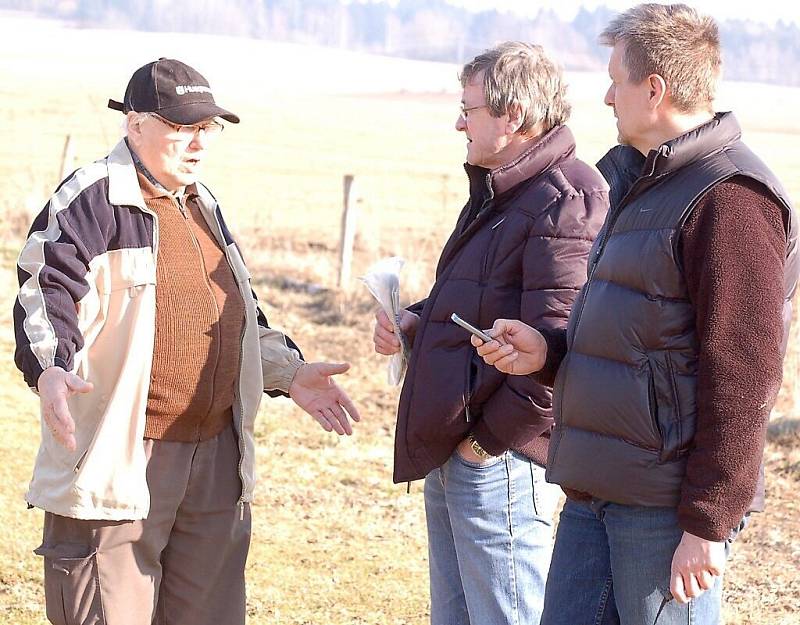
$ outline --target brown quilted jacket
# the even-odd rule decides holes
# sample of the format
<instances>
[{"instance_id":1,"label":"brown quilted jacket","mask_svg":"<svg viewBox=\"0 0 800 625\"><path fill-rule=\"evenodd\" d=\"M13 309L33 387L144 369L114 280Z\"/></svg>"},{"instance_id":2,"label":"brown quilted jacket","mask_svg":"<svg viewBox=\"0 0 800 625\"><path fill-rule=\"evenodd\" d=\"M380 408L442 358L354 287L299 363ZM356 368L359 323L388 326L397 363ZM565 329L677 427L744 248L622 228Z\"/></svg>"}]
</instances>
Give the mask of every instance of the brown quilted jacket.
<instances>
[{"instance_id":1,"label":"brown quilted jacket","mask_svg":"<svg viewBox=\"0 0 800 625\"><path fill-rule=\"evenodd\" d=\"M507 376L484 364L471 346L468 333L449 320L452 312L479 327L490 328L496 318L520 319L539 328L565 328L572 303L585 280L587 259L592 243L603 222L608 206L607 188L599 173L575 157L575 143L570 129L558 125L517 159L493 171L465 164L470 183L470 197L440 258L434 286L426 299L410 308L421 315L399 404L395 445L394 482L422 479L430 470L442 465L470 431L485 449L495 455L512 448L540 464L544 464L551 425L551 389L528 376Z\"/></svg>"}]
</instances>

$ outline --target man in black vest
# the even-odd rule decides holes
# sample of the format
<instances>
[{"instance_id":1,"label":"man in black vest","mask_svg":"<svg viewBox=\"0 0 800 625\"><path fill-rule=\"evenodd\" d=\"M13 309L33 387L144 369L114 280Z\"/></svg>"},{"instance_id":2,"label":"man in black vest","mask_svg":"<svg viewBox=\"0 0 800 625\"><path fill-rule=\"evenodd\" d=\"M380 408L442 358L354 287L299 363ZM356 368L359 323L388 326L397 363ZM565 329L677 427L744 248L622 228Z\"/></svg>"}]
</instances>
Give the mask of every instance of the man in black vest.
<instances>
[{"instance_id":1,"label":"man in black vest","mask_svg":"<svg viewBox=\"0 0 800 625\"><path fill-rule=\"evenodd\" d=\"M555 379L553 404L555 424L548 455L547 480L560 484L569 497L561 516L548 582L542 625L589 623L717 623L720 617L721 581L729 544L750 512L764 505L760 466L769 414L779 389L798 268L795 216L787 195L770 170L741 142L739 125L731 113L713 113L712 102L722 60L716 23L684 5L642 4L618 16L602 33L600 42L613 48L608 69L612 81L604 101L614 109L620 141L597 165L610 184L611 210L589 258L588 280L574 306L567 331L536 330L518 321L497 320L489 334L496 339L484 345L474 338L480 356L503 372Z\"/></svg>"}]
</instances>

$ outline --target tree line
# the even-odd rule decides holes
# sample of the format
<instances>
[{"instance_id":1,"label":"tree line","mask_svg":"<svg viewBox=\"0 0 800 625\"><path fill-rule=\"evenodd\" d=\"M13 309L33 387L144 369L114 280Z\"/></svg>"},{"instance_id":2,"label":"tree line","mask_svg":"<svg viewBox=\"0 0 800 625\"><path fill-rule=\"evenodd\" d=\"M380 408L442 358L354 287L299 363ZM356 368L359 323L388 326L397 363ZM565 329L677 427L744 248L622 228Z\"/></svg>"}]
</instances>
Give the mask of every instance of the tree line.
<instances>
[{"instance_id":1,"label":"tree line","mask_svg":"<svg viewBox=\"0 0 800 625\"><path fill-rule=\"evenodd\" d=\"M572 21L564 21L552 12L542 10L533 19L494 10L474 13L439 0L399 0L394 6L383 2L345 2L338 0L134 0L0 0L0 8L35 12L44 16L67 20L84 27L103 27L155 31L208 33L319 45L415 59L460 63L500 41L513 39L539 43L556 56L566 69L591 71L605 69L608 52L597 44L597 35L613 16L615 12L603 7L592 10L581 9ZM742 20L720 22L724 51L725 78L800 86L800 30L797 25L783 22L770 26Z\"/></svg>"}]
</instances>

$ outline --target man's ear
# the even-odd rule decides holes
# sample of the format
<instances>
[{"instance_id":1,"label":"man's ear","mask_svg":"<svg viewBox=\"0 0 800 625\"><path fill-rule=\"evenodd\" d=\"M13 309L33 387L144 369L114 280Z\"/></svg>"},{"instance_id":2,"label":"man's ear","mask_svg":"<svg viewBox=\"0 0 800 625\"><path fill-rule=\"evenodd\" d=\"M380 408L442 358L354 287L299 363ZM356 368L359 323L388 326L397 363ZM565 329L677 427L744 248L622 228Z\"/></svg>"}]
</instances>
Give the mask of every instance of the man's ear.
<instances>
[{"instance_id":1,"label":"man's ear","mask_svg":"<svg viewBox=\"0 0 800 625\"><path fill-rule=\"evenodd\" d=\"M127 115L127 133L129 137L137 137L141 135L141 124L144 118L143 116L134 112L128 112Z\"/></svg>"},{"instance_id":2,"label":"man's ear","mask_svg":"<svg viewBox=\"0 0 800 625\"><path fill-rule=\"evenodd\" d=\"M667 94L667 87L666 82L663 77L657 74L651 74L648 78L648 98L651 108L655 109L662 104Z\"/></svg>"},{"instance_id":3,"label":"man's ear","mask_svg":"<svg viewBox=\"0 0 800 625\"><path fill-rule=\"evenodd\" d=\"M524 121L521 109L518 107L516 107L511 109L508 113L508 121L506 127L508 134L513 134L517 132L521 127Z\"/></svg>"}]
</instances>

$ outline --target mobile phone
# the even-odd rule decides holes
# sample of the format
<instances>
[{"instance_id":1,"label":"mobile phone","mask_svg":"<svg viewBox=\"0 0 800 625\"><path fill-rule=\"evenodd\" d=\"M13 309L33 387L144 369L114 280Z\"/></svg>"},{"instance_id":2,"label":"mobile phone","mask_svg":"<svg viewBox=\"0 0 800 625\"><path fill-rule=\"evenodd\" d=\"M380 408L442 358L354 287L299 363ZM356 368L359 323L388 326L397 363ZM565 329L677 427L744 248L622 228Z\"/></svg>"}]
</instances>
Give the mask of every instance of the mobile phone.
<instances>
[{"instance_id":1,"label":"mobile phone","mask_svg":"<svg viewBox=\"0 0 800 625\"><path fill-rule=\"evenodd\" d=\"M489 335L460 318L456 313L451 313L451 320L480 339L485 342L489 342L493 340Z\"/></svg>"}]
</instances>

